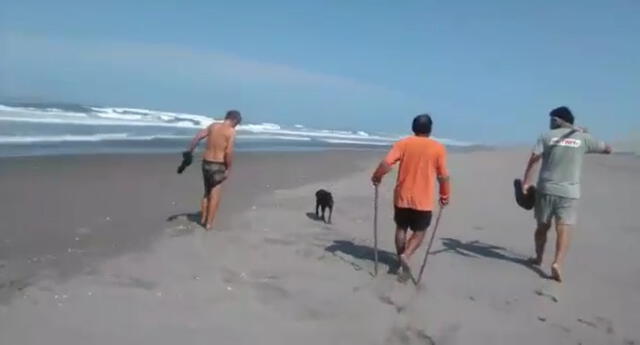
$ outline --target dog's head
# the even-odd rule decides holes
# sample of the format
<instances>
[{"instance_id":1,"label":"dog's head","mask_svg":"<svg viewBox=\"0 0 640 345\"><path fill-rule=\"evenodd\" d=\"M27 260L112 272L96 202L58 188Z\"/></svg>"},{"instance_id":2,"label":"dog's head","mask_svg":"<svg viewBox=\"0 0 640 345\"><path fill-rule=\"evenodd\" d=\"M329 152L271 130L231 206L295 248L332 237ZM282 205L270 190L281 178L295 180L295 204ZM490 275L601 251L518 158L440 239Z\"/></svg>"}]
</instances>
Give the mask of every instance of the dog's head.
<instances>
[{"instance_id":1,"label":"dog's head","mask_svg":"<svg viewBox=\"0 0 640 345\"><path fill-rule=\"evenodd\" d=\"M320 202L326 204L333 204L333 197L331 193L323 189L321 189L316 192L316 199Z\"/></svg>"}]
</instances>

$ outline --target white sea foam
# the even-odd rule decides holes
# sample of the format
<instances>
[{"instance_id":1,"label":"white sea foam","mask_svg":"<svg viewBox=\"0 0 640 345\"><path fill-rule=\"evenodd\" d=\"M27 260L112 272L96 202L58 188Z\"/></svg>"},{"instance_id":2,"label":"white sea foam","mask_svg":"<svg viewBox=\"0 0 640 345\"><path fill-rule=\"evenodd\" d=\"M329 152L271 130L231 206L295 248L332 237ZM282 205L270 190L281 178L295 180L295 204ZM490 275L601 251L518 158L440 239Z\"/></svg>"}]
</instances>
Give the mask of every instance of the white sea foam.
<instances>
[{"instance_id":1,"label":"white sea foam","mask_svg":"<svg viewBox=\"0 0 640 345\"><path fill-rule=\"evenodd\" d=\"M0 144L18 144L41 143L68 142L89 142L112 141L120 141L124 140L139 141L143 141L159 139L188 139L190 136L166 135L156 135L144 136L130 135L126 133L107 133L105 134L83 135L68 135L46 136L0 136Z\"/></svg>"},{"instance_id":2,"label":"white sea foam","mask_svg":"<svg viewBox=\"0 0 640 345\"><path fill-rule=\"evenodd\" d=\"M33 124L76 125L95 126L99 134L105 132L105 126L158 127L158 129L144 129L145 134L151 131L154 135L145 136L119 133L120 137L113 134L75 135L52 135L43 132L42 136L35 135L27 136L0 136L0 143L16 143L70 141L133 140L151 140L161 138L172 138L167 129L160 128L175 128L179 131L203 128L214 122L220 122L210 116L194 114L168 112L145 109L118 107L77 107L74 111L52 108L17 107L0 105L0 121L21 122ZM256 124L244 124L238 127L239 139L269 139L299 141L307 141L316 140L327 143L340 144L390 145L401 137L397 136L376 135L361 131L353 131L322 129L318 130L309 128L299 124L287 127L274 123L265 122ZM447 145L463 146L472 144L448 139L440 140Z\"/></svg>"},{"instance_id":3,"label":"white sea foam","mask_svg":"<svg viewBox=\"0 0 640 345\"><path fill-rule=\"evenodd\" d=\"M340 144L361 145L367 145L384 146L388 146L392 143L388 142L374 141L358 140L336 139L320 139L323 141L332 144Z\"/></svg>"}]
</instances>

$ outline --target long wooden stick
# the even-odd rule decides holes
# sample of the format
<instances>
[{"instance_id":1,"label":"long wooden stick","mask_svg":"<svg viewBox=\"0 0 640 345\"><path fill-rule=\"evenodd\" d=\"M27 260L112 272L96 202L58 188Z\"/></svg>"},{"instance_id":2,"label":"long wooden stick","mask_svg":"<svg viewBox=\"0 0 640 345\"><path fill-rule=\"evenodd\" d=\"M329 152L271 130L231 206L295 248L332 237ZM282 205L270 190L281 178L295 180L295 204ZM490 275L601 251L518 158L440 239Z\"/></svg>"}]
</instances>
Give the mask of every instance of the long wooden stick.
<instances>
[{"instance_id":1,"label":"long wooden stick","mask_svg":"<svg viewBox=\"0 0 640 345\"><path fill-rule=\"evenodd\" d=\"M415 283L416 287L419 284L422 278L427 262L435 237L436 232L438 229L441 217L443 212L443 208L441 207L438 212L438 214L435 225L433 229L429 243L424 258L418 277Z\"/></svg>"},{"instance_id":2,"label":"long wooden stick","mask_svg":"<svg viewBox=\"0 0 640 345\"><path fill-rule=\"evenodd\" d=\"M374 232L374 276L377 276L378 272L378 197L379 199L378 185L375 186L374 209L374 224L373 228Z\"/></svg>"}]
</instances>

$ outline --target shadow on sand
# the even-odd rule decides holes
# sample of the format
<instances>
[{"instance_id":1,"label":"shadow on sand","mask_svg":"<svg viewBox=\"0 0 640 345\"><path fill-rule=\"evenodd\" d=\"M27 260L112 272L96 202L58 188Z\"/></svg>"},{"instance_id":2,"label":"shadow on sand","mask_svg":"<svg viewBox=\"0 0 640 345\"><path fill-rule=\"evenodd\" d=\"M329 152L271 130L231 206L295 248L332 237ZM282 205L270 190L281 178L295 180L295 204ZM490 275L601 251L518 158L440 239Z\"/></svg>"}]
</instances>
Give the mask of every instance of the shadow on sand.
<instances>
[{"instance_id":1,"label":"shadow on sand","mask_svg":"<svg viewBox=\"0 0 640 345\"><path fill-rule=\"evenodd\" d=\"M368 246L355 244L351 241L339 240L335 240L332 244L326 247L325 251L333 254L340 253L348 255L355 259L364 260L374 262L374 248ZM396 258L396 254L378 249L378 262L388 267L388 274L396 274L399 269L399 264ZM348 261L352 265L356 268L357 263Z\"/></svg>"},{"instance_id":2,"label":"shadow on sand","mask_svg":"<svg viewBox=\"0 0 640 345\"><path fill-rule=\"evenodd\" d=\"M508 252L506 248L485 243L476 240L465 242L452 238L441 238L442 244L445 248L431 252L431 255L436 255L447 252L451 252L466 257L473 258L484 257L504 261L521 265L531 270L543 278L548 279L550 277L539 268L530 264L528 260L507 254Z\"/></svg>"},{"instance_id":3,"label":"shadow on sand","mask_svg":"<svg viewBox=\"0 0 640 345\"><path fill-rule=\"evenodd\" d=\"M198 210L197 212L189 213L184 213L176 214L171 216L166 219L167 222L171 222L181 218L183 218L192 223L194 223L200 225L201 214Z\"/></svg>"},{"instance_id":4,"label":"shadow on sand","mask_svg":"<svg viewBox=\"0 0 640 345\"><path fill-rule=\"evenodd\" d=\"M318 216L313 212L307 212L306 215L310 220L322 222L323 221L322 217Z\"/></svg>"}]
</instances>

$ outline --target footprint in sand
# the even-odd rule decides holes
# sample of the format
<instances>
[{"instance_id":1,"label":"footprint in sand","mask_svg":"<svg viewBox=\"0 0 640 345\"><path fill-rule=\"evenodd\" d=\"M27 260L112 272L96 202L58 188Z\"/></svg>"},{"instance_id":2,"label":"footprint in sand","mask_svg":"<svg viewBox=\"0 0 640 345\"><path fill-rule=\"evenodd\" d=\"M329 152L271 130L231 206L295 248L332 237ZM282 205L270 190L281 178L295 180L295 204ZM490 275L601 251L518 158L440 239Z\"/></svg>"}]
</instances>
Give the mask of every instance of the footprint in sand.
<instances>
[{"instance_id":1,"label":"footprint in sand","mask_svg":"<svg viewBox=\"0 0 640 345\"><path fill-rule=\"evenodd\" d=\"M252 284L257 294L259 300L263 303L268 304L272 304L277 303L280 301L289 299L290 295L289 291L271 282L258 282L253 284Z\"/></svg>"},{"instance_id":2,"label":"footprint in sand","mask_svg":"<svg viewBox=\"0 0 640 345\"><path fill-rule=\"evenodd\" d=\"M126 288L131 288L144 290L148 291L152 291L156 288L158 284L154 282L136 277L115 275L112 275L113 280L110 282L115 286Z\"/></svg>"},{"instance_id":3,"label":"footprint in sand","mask_svg":"<svg viewBox=\"0 0 640 345\"><path fill-rule=\"evenodd\" d=\"M393 301L390 296L384 295L383 296L379 296L378 300L384 304L389 305L395 308L397 313L402 313L405 309L405 307L401 306L400 306Z\"/></svg>"},{"instance_id":4,"label":"footprint in sand","mask_svg":"<svg viewBox=\"0 0 640 345\"><path fill-rule=\"evenodd\" d=\"M571 333L572 330L570 328L557 323L551 323L550 326L557 328L558 328L566 333Z\"/></svg>"},{"instance_id":5,"label":"footprint in sand","mask_svg":"<svg viewBox=\"0 0 640 345\"><path fill-rule=\"evenodd\" d=\"M296 244L296 242L291 240L276 238L264 238L264 242L269 244L273 244L286 246L290 246Z\"/></svg>"},{"instance_id":6,"label":"footprint in sand","mask_svg":"<svg viewBox=\"0 0 640 345\"><path fill-rule=\"evenodd\" d=\"M17 291L22 291L31 285L30 281L29 283L26 279L24 280L12 280L5 284L0 284L0 289L7 288L11 289L15 289Z\"/></svg>"},{"instance_id":7,"label":"footprint in sand","mask_svg":"<svg viewBox=\"0 0 640 345\"><path fill-rule=\"evenodd\" d=\"M87 227L81 227L77 229L76 229L75 233L78 235L87 235L91 233L91 229Z\"/></svg>"},{"instance_id":8,"label":"footprint in sand","mask_svg":"<svg viewBox=\"0 0 640 345\"><path fill-rule=\"evenodd\" d=\"M399 327L395 326L390 330L389 335L386 340L385 344L390 345L410 345L414 344L427 345L435 345L435 341L424 331L419 329L415 329L409 326L405 327Z\"/></svg>"},{"instance_id":9,"label":"footprint in sand","mask_svg":"<svg viewBox=\"0 0 640 345\"><path fill-rule=\"evenodd\" d=\"M596 315L595 322L593 322L586 320L582 318L578 318L577 321L582 324L591 327L591 328L600 329L604 330L608 335L613 335L615 332L612 321L606 318L597 316Z\"/></svg>"},{"instance_id":10,"label":"footprint in sand","mask_svg":"<svg viewBox=\"0 0 640 345\"><path fill-rule=\"evenodd\" d=\"M169 228L165 230L168 235L172 237L180 237L192 234L195 232L193 228L189 226L184 225L180 225L175 227Z\"/></svg>"},{"instance_id":11,"label":"footprint in sand","mask_svg":"<svg viewBox=\"0 0 640 345\"><path fill-rule=\"evenodd\" d=\"M543 297L545 297L549 299L555 303L559 303L559 299L555 296L549 293L545 292L541 289L538 289L534 291L536 295Z\"/></svg>"}]
</instances>

